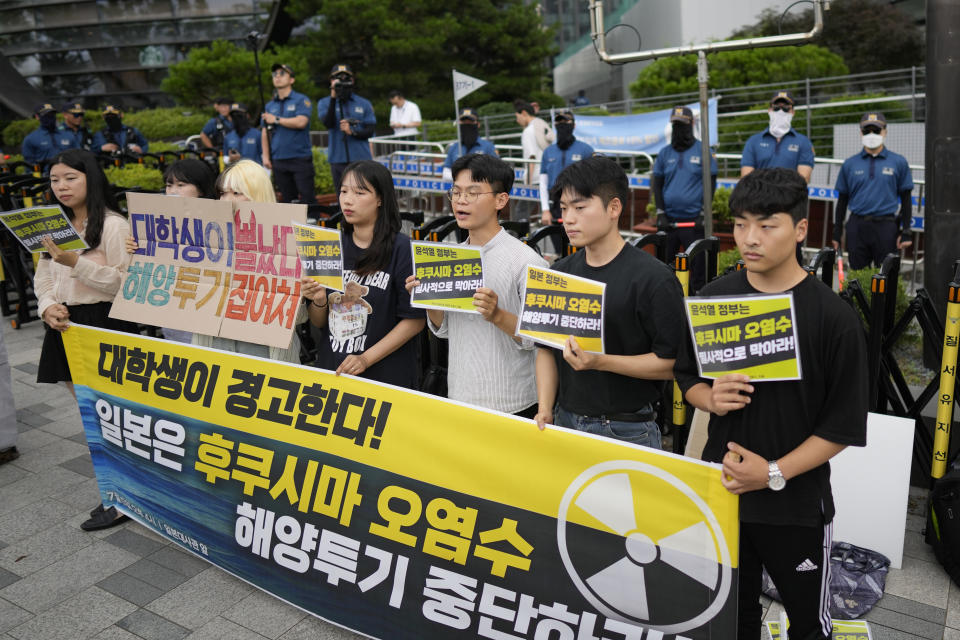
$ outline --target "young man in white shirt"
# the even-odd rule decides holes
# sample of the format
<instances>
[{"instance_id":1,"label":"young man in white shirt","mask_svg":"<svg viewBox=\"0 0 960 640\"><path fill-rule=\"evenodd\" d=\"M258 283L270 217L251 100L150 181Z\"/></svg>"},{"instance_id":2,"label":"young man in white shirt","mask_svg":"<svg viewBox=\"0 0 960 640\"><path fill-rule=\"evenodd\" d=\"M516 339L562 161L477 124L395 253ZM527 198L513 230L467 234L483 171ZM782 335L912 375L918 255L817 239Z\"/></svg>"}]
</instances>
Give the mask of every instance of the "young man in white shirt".
<instances>
[{"instance_id":1,"label":"young man in white shirt","mask_svg":"<svg viewBox=\"0 0 960 640\"><path fill-rule=\"evenodd\" d=\"M418 134L418 128L421 124L422 120L420 111L418 105L406 99L399 90L392 90L389 94L389 100L392 105L390 115L390 125L393 129L396 136L414 136Z\"/></svg>"}]
</instances>

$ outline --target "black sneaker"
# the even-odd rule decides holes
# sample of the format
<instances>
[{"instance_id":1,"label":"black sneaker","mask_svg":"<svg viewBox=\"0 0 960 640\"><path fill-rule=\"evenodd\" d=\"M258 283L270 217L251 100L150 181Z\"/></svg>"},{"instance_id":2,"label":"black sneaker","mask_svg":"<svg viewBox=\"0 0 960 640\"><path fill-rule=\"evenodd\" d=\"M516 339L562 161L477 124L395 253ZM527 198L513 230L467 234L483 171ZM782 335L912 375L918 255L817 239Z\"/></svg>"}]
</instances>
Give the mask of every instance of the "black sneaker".
<instances>
[{"instance_id":1,"label":"black sneaker","mask_svg":"<svg viewBox=\"0 0 960 640\"><path fill-rule=\"evenodd\" d=\"M0 450L0 465L10 462L18 458L20 455L15 445L4 449Z\"/></svg>"}]
</instances>

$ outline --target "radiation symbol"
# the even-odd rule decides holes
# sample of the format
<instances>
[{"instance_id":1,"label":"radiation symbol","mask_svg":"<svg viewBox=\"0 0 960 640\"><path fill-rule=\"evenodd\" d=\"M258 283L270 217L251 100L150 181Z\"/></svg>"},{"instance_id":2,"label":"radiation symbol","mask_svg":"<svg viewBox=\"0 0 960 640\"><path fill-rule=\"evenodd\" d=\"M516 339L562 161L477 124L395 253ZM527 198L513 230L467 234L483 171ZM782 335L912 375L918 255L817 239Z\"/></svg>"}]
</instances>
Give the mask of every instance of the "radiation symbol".
<instances>
[{"instance_id":1,"label":"radiation symbol","mask_svg":"<svg viewBox=\"0 0 960 640\"><path fill-rule=\"evenodd\" d=\"M558 547L566 570L580 593L600 612L609 617L674 634L697 628L709 622L723 609L731 590L732 576L730 553L720 525L708 505L687 484L660 468L637 461L621 460L598 464L582 473L568 488L560 505L557 522ZM593 527L584 527L569 521L575 510L598 523ZM684 613L689 619L677 619L677 600L685 600L691 607Z\"/></svg>"}]
</instances>

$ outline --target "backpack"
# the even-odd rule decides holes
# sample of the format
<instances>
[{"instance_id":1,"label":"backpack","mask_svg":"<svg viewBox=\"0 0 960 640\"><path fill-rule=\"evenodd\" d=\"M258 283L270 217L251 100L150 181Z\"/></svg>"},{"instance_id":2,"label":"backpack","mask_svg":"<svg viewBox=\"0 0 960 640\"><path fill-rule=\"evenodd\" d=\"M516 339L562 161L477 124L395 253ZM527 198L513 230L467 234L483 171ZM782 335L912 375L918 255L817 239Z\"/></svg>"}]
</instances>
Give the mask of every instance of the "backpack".
<instances>
[{"instance_id":1,"label":"backpack","mask_svg":"<svg viewBox=\"0 0 960 640\"><path fill-rule=\"evenodd\" d=\"M931 545L936 557L953 581L960 587L960 465L954 465L944 476L935 482L929 498L925 541Z\"/></svg>"}]
</instances>

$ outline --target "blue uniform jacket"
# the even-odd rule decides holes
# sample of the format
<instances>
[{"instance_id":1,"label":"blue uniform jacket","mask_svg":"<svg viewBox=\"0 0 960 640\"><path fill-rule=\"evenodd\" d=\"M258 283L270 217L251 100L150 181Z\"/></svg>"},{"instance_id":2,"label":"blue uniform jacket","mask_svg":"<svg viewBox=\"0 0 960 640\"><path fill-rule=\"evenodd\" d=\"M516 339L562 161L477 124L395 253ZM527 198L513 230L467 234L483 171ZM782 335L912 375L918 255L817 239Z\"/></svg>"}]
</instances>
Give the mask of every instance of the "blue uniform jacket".
<instances>
[{"instance_id":1,"label":"blue uniform jacket","mask_svg":"<svg viewBox=\"0 0 960 640\"><path fill-rule=\"evenodd\" d=\"M494 144L483 138L478 138L477 142L463 153L460 153L460 143L458 142L452 144L448 152L443 166L446 168L451 168L453 163L462 155L469 155L475 153L481 153L491 155L497 155Z\"/></svg>"},{"instance_id":2,"label":"blue uniform jacket","mask_svg":"<svg viewBox=\"0 0 960 640\"><path fill-rule=\"evenodd\" d=\"M255 127L251 127L242 138L235 130L228 131L224 137L223 152L226 157L231 149L237 150L244 159L252 160L262 165L262 143L261 130Z\"/></svg>"},{"instance_id":3,"label":"blue uniform jacket","mask_svg":"<svg viewBox=\"0 0 960 640\"><path fill-rule=\"evenodd\" d=\"M356 95L352 95L342 111L340 102L328 96L318 101L317 112L320 121L324 123L333 102L335 111L335 119L338 124L341 119L355 120L371 135L374 131L376 120L372 104L366 99ZM370 135L363 137L347 136L337 127L328 131L329 140L327 156L330 163L343 163L372 158L369 147L368 139ZM357 126L353 125L351 129L357 132Z\"/></svg>"},{"instance_id":4,"label":"blue uniform jacket","mask_svg":"<svg viewBox=\"0 0 960 640\"><path fill-rule=\"evenodd\" d=\"M52 132L40 127L26 136L22 144L22 153L25 161L30 164L41 164L51 160L62 151L78 147L75 138L59 130Z\"/></svg>"},{"instance_id":5,"label":"blue uniform jacket","mask_svg":"<svg viewBox=\"0 0 960 640\"><path fill-rule=\"evenodd\" d=\"M653 176L664 176L663 196L664 202L659 205L670 218L683 219L693 219L700 215L703 205L703 190L701 156L701 143L697 140L691 147L682 152L678 152L669 144L659 151L653 166ZM718 170L716 160L711 153L710 166L710 174L716 177Z\"/></svg>"},{"instance_id":6,"label":"blue uniform jacket","mask_svg":"<svg viewBox=\"0 0 960 640\"><path fill-rule=\"evenodd\" d=\"M838 175L836 186L837 191L849 197L849 209L855 214L885 216L895 214L900 206L900 192L913 189L912 177L906 158L885 148L876 156L869 155L865 150L845 160Z\"/></svg>"},{"instance_id":7,"label":"blue uniform jacket","mask_svg":"<svg viewBox=\"0 0 960 640\"><path fill-rule=\"evenodd\" d=\"M273 128L270 139L271 158L277 160L312 157L312 151L308 124L304 129L288 128L278 124ZM291 92L285 99L273 98L265 107L265 111L281 118L290 118L303 115L309 119L312 113L312 103L306 96L295 91Z\"/></svg>"},{"instance_id":8,"label":"blue uniform jacket","mask_svg":"<svg viewBox=\"0 0 960 640\"><path fill-rule=\"evenodd\" d=\"M141 147L143 152L147 152L149 148L147 140L139 130L133 127L123 125L120 131L114 134L106 128L101 129L94 135L93 151L100 152L102 146L110 142L116 143L122 149L126 149L128 144L135 144Z\"/></svg>"},{"instance_id":9,"label":"blue uniform jacket","mask_svg":"<svg viewBox=\"0 0 960 640\"><path fill-rule=\"evenodd\" d=\"M749 138L743 149L741 166L749 166L755 169L779 167L796 170L799 165L814 166L814 152L812 144L809 139L792 128L778 141L767 128L762 132L755 134Z\"/></svg>"},{"instance_id":10,"label":"blue uniform jacket","mask_svg":"<svg viewBox=\"0 0 960 640\"><path fill-rule=\"evenodd\" d=\"M548 188L552 188L560 172L571 164L592 156L594 151L591 145L576 139L565 151L556 144L549 145L544 151L541 160L541 173L548 175Z\"/></svg>"}]
</instances>

